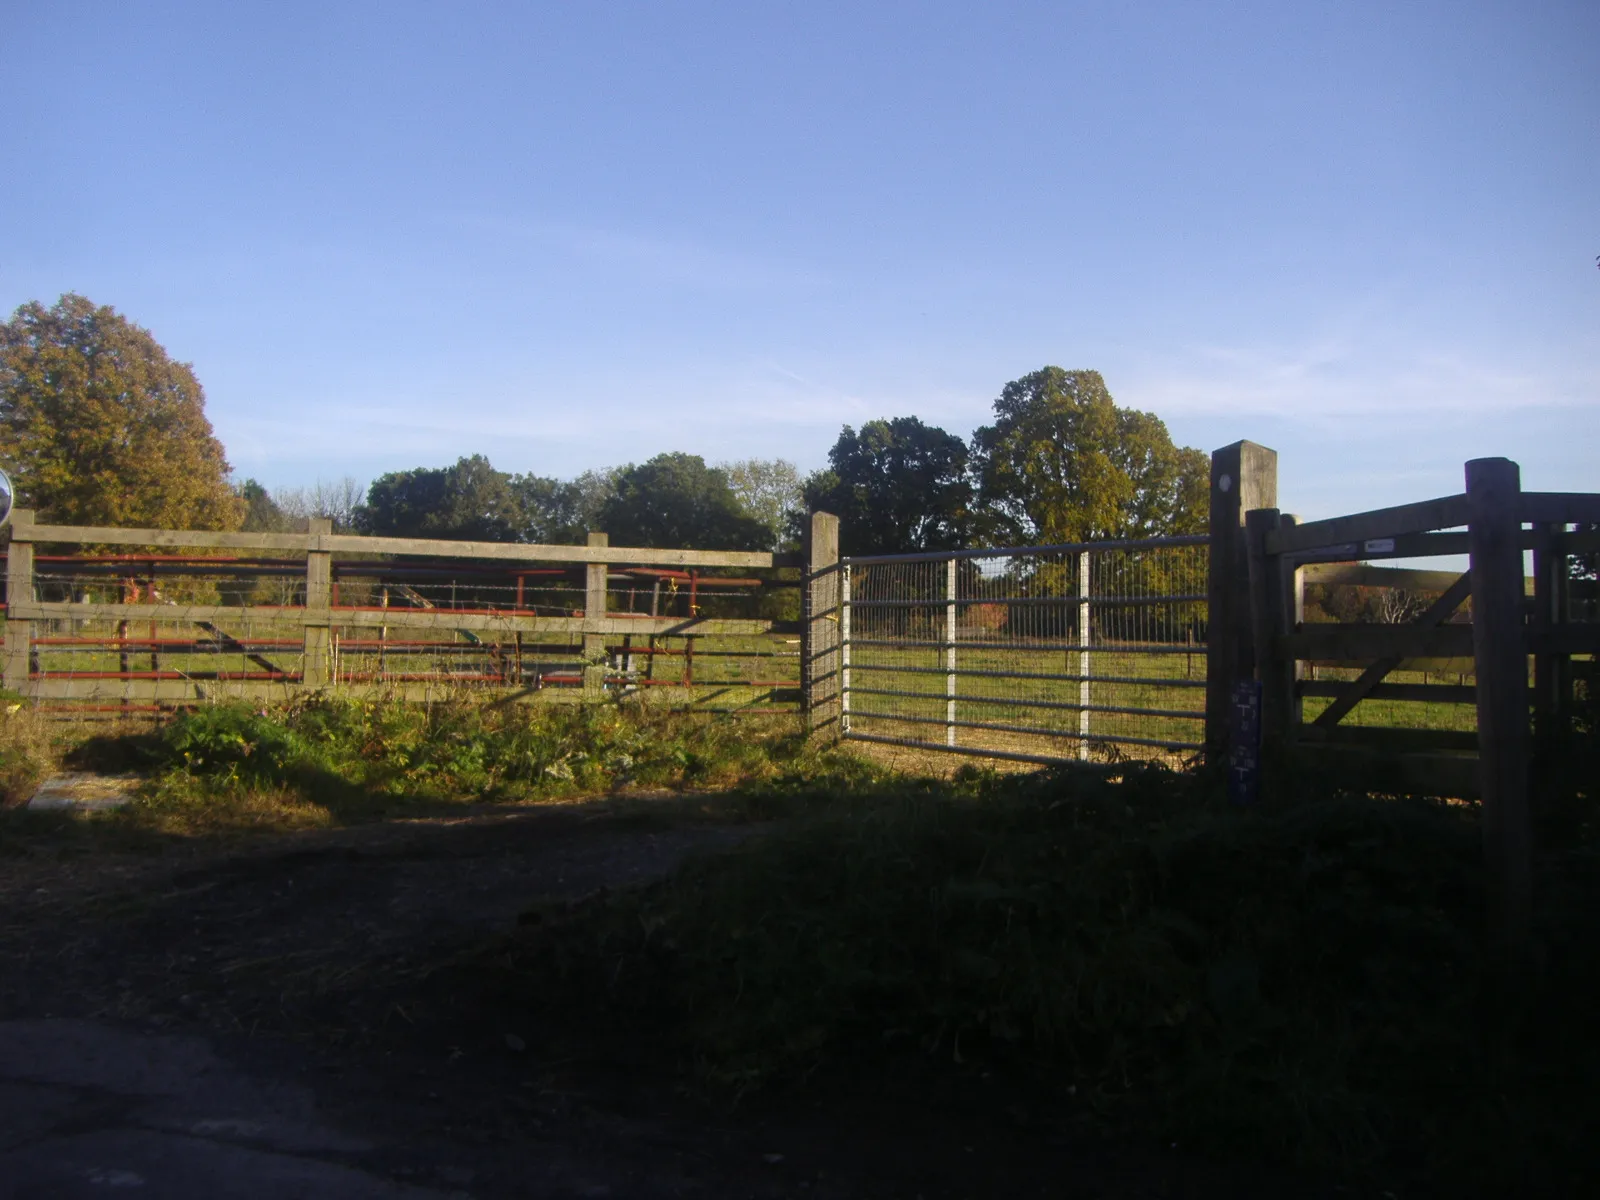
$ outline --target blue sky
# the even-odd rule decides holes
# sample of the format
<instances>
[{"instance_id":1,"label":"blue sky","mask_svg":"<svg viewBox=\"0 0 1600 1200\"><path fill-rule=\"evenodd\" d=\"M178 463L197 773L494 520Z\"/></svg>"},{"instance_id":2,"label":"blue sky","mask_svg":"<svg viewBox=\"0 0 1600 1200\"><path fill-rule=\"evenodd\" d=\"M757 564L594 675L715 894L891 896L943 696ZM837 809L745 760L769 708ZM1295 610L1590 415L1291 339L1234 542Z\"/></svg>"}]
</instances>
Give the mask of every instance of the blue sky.
<instances>
[{"instance_id":1,"label":"blue sky","mask_svg":"<svg viewBox=\"0 0 1600 1200\"><path fill-rule=\"evenodd\" d=\"M1157 412L1181 442L1209 449L1245 436L1280 450L1282 504L1310 518L1459 490L1464 459L1501 453L1521 461L1527 488L1594 490L1600 434L1600 3L981 3L43 5L0 0L1 309L74 290L123 311L196 369L235 471L282 485L448 462L479 451L503 469L565 476L670 450L822 465L841 424L909 413L968 435L1006 382L1046 364L1102 370L1119 403Z\"/></svg>"}]
</instances>

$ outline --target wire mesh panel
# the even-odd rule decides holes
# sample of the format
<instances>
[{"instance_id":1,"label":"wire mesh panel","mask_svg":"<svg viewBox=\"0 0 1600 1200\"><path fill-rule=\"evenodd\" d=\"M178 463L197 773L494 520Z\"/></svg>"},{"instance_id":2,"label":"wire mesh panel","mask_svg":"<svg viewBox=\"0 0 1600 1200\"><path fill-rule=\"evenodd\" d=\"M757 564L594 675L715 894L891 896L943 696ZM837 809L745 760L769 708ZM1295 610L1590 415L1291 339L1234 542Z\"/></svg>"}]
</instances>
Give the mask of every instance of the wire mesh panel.
<instances>
[{"instance_id":1,"label":"wire mesh panel","mask_svg":"<svg viewBox=\"0 0 1600 1200\"><path fill-rule=\"evenodd\" d=\"M1130 756L1183 758L1201 749L1204 717L1207 538L1199 536L1123 542L845 559L844 736L945 749L973 754L1046 761Z\"/></svg>"}]
</instances>

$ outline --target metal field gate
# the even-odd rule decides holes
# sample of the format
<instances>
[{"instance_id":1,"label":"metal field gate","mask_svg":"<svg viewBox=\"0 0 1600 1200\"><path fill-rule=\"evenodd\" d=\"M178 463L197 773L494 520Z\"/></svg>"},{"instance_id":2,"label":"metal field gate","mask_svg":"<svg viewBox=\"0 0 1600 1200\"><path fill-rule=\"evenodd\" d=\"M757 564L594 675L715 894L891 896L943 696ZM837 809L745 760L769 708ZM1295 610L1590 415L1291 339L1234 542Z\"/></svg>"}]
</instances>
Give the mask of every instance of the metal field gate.
<instances>
[{"instance_id":1,"label":"metal field gate","mask_svg":"<svg viewBox=\"0 0 1600 1200\"><path fill-rule=\"evenodd\" d=\"M1178 762L1202 751L1205 719L1208 536L1200 535L1078 544L844 558L840 560L840 720L844 738L1031 762L1160 758Z\"/></svg>"}]
</instances>

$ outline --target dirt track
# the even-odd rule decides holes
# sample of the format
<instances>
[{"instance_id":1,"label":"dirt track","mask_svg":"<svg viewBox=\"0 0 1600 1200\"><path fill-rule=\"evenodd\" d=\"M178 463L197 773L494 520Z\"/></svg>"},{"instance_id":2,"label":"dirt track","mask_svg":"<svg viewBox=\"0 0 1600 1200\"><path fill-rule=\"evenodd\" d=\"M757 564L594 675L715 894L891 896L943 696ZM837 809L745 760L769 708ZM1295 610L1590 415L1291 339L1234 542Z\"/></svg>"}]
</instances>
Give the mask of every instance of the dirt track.
<instances>
[{"instance_id":1,"label":"dirt track","mask_svg":"<svg viewBox=\"0 0 1600 1200\"><path fill-rule=\"evenodd\" d=\"M146 1180L145 1195L554 1197L559 1196L1237 1196L1289 1194L1276 1174L1195 1163L1165 1149L1118 1155L1066 1145L1015 1113L982 1114L981 1098L958 1111L846 1093L738 1115L711 1110L683 1095L669 1075L626 1060L550 1062L514 1005L429 989L428 969L511 924L530 902L632 885L667 873L691 851L725 849L763 830L747 825L645 823L610 811L563 806L257 839L222 852L176 849L162 856L0 861L0 1128L0 1197L96 1195L109 1178ZM186 1073L129 1074L129 1061L203 1064Z\"/></svg>"}]
</instances>

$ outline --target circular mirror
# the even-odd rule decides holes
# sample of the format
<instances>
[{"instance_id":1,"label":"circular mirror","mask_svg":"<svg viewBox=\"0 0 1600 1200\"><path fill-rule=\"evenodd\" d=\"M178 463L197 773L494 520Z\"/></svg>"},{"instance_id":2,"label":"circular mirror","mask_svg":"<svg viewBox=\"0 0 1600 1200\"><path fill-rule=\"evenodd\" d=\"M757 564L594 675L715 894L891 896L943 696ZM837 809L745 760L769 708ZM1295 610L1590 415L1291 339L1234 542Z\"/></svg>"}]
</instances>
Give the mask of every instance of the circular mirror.
<instances>
[{"instance_id":1,"label":"circular mirror","mask_svg":"<svg viewBox=\"0 0 1600 1200\"><path fill-rule=\"evenodd\" d=\"M0 469L0 525L4 525L9 518L12 511L14 490L11 481L4 471Z\"/></svg>"}]
</instances>

